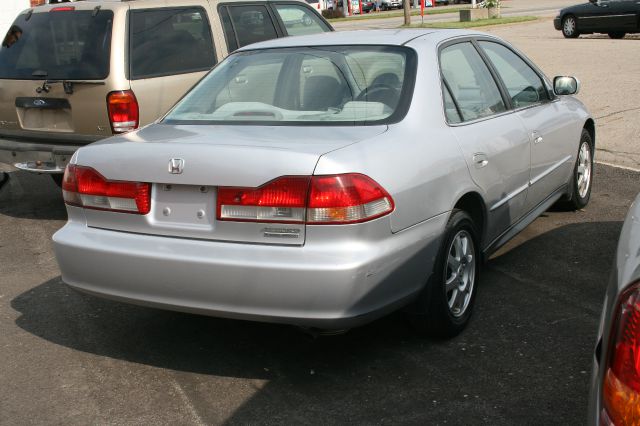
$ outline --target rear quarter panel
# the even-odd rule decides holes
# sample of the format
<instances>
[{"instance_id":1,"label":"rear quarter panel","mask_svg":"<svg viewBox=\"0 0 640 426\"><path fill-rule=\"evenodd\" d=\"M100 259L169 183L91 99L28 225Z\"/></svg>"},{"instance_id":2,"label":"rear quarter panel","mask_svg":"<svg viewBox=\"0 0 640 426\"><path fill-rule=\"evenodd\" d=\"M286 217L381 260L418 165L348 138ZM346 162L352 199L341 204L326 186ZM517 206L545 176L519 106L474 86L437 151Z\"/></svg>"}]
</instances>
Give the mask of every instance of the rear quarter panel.
<instances>
[{"instance_id":1,"label":"rear quarter panel","mask_svg":"<svg viewBox=\"0 0 640 426\"><path fill-rule=\"evenodd\" d=\"M315 171L316 175L356 172L370 176L391 194L395 203L395 211L391 214L390 223L392 232L397 232L451 210L459 198L464 194L478 189L471 179L457 141L445 122L439 73L437 67L435 48L432 43L417 41L409 44L418 54L417 78L410 108L406 116L401 122L391 125L388 132L327 154L321 157Z\"/></svg>"}]
</instances>

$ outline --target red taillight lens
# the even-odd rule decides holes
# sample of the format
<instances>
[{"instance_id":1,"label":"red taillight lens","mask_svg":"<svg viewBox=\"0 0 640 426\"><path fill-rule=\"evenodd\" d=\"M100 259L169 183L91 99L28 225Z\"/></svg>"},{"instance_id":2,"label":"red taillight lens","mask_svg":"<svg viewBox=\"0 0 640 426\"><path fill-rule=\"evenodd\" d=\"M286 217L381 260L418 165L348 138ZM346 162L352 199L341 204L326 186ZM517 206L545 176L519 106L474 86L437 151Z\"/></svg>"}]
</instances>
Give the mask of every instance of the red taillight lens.
<instances>
[{"instance_id":1,"label":"red taillight lens","mask_svg":"<svg viewBox=\"0 0 640 426\"><path fill-rule=\"evenodd\" d=\"M122 91L110 92L107 97L107 102L109 117L113 133L124 133L138 128L139 122L139 106L136 98L133 92L129 90L127 91Z\"/></svg>"},{"instance_id":2,"label":"red taillight lens","mask_svg":"<svg viewBox=\"0 0 640 426\"><path fill-rule=\"evenodd\" d=\"M217 213L219 220L298 223L319 224L342 224L364 222L390 213L394 207L392 198L384 189L369 177L359 174L343 174L339 175L305 177L295 176L281 177L258 188L244 188L222 187L218 190Z\"/></svg>"},{"instance_id":3,"label":"red taillight lens","mask_svg":"<svg viewBox=\"0 0 640 426\"><path fill-rule=\"evenodd\" d=\"M613 325L605 376L603 386L603 402L605 413L601 414L603 419L607 419L616 426L631 425L640 425L640 283L636 283L623 293L619 300L616 316Z\"/></svg>"},{"instance_id":4,"label":"red taillight lens","mask_svg":"<svg viewBox=\"0 0 640 426\"><path fill-rule=\"evenodd\" d=\"M50 8L50 12L57 12L70 11L74 11L75 9L75 7L71 6L64 6L62 7L55 7L51 9Z\"/></svg>"},{"instance_id":5,"label":"red taillight lens","mask_svg":"<svg viewBox=\"0 0 640 426\"><path fill-rule=\"evenodd\" d=\"M392 211L394 207L391 196L379 185L369 177L359 174L341 174L343 175L319 176L314 176L312 181L307 216L308 223L316 224L331 223L355 223L370 220L384 215Z\"/></svg>"},{"instance_id":6,"label":"red taillight lens","mask_svg":"<svg viewBox=\"0 0 640 426\"><path fill-rule=\"evenodd\" d=\"M309 177L293 177L281 177L258 188L246 188L222 187L218 189L218 200L217 205L218 219L223 220L258 221L263 222L288 222L293 223L304 222L305 205L309 186Z\"/></svg>"},{"instance_id":7,"label":"red taillight lens","mask_svg":"<svg viewBox=\"0 0 640 426\"><path fill-rule=\"evenodd\" d=\"M151 196L150 183L144 183L107 180L94 169L70 164L65 171L62 188L64 200L68 204L87 208L139 214L143 215L149 213L151 204L150 200Z\"/></svg>"}]
</instances>

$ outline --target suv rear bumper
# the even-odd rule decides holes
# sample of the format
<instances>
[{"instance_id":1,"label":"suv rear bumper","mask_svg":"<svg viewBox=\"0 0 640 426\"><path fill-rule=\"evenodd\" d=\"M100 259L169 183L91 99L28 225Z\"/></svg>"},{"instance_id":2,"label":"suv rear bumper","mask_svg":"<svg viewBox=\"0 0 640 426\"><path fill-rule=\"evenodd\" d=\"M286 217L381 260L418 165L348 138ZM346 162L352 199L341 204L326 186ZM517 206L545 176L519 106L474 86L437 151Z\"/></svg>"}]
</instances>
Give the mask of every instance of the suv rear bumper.
<instances>
[{"instance_id":1,"label":"suv rear bumper","mask_svg":"<svg viewBox=\"0 0 640 426\"><path fill-rule=\"evenodd\" d=\"M81 147L91 142L101 139L100 137L93 138L80 142L63 141L62 143L42 143L25 140L21 140L0 135L0 162L11 166L18 169L30 171L36 173L46 173L51 174L62 173L75 151Z\"/></svg>"}]
</instances>

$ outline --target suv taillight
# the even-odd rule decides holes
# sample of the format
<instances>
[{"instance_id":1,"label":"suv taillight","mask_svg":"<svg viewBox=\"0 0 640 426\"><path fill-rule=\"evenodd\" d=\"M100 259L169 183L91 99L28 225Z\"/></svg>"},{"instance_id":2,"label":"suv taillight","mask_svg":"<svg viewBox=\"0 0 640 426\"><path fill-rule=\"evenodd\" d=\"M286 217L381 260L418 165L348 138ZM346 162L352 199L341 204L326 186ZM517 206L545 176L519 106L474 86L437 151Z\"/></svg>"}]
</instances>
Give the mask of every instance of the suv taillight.
<instances>
[{"instance_id":1,"label":"suv taillight","mask_svg":"<svg viewBox=\"0 0 640 426\"><path fill-rule=\"evenodd\" d=\"M139 127L139 108L137 100L133 92L129 90L125 91L120 91L110 92L107 96L107 104L110 122L113 133L122 133L134 130Z\"/></svg>"},{"instance_id":2,"label":"suv taillight","mask_svg":"<svg viewBox=\"0 0 640 426\"><path fill-rule=\"evenodd\" d=\"M237 221L324 224L347 224L368 221L385 215L394 210L393 199L383 188L370 178L361 174L347 174L320 176L287 176L281 177L257 188L220 187L218 191L217 204L217 216L219 220Z\"/></svg>"},{"instance_id":3,"label":"suv taillight","mask_svg":"<svg viewBox=\"0 0 640 426\"><path fill-rule=\"evenodd\" d=\"M640 424L640 283L635 283L622 293L619 299L612 327L608 357L608 361L604 364L606 369L604 377L602 394L604 408L599 422L604 425L614 425L619 426Z\"/></svg>"},{"instance_id":4,"label":"suv taillight","mask_svg":"<svg viewBox=\"0 0 640 426\"><path fill-rule=\"evenodd\" d=\"M149 213L151 201L151 189L149 183L144 183L108 180L95 170L91 168L69 164L65 170L62 187L64 200L66 204L92 209L139 214L143 215Z\"/></svg>"}]
</instances>

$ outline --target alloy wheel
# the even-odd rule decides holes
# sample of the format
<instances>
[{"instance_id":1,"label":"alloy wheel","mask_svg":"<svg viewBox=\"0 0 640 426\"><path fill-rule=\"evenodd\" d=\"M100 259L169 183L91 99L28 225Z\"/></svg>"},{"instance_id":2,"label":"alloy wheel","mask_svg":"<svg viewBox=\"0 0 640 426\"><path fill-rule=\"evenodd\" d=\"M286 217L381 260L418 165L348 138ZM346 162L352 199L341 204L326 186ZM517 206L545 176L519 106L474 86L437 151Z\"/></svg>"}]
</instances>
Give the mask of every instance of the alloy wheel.
<instances>
[{"instance_id":1,"label":"alloy wheel","mask_svg":"<svg viewBox=\"0 0 640 426\"><path fill-rule=\"evenodd\" d=\"M445 287L446 297L451 314L455 317L461 317L466 311L470 302L474 288L476 265L476 260L474 244L471 235L465 230L460 230L455 236L452 241L448 251L448 257L445 275Z\"/></svg>"},{"instance_id":2,"label":"alloy wheel","mask_svg":"<svg viewBox=\"0 0 640 426\"><path fill-rule=\"evenodd\" d=\"M591 154L590 145L586 142L582 142L579 152L577 172L576 178L578 194L581 198L585 198L588 193L590 187L592 170Z\"/></svg>"}]
</instances>

